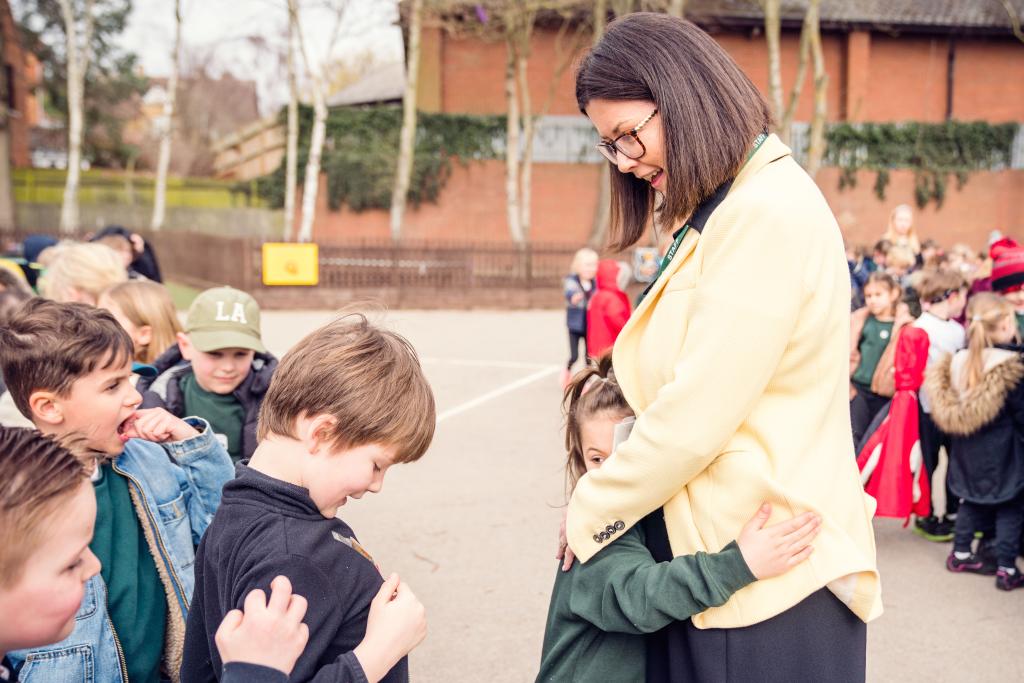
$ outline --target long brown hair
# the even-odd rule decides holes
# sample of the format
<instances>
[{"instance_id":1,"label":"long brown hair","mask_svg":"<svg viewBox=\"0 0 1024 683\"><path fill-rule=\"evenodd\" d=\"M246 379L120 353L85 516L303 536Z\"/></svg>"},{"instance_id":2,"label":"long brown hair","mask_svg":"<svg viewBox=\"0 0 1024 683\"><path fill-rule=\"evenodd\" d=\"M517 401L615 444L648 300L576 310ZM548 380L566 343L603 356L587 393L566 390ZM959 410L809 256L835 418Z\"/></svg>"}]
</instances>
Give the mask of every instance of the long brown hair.
<instances>
[{"instance_id":1,"label":"long brown hair","mask_svg":"<svg viewBox=\"0 0 1024 683\"><path fill-rule=\"evenodd\" d=\"M969 391L979 384L984 374L984 350L994 345L993 336L1000 324L1006 317L1015 315L1013 305L1003 297L991 292L983 292L975 295L970 301L967 312L968 321L967 338L968 338L966 372L962 381L962 389Z\"/></svg>"},{"instance_id":2,"label":"long brown hair","mask_svg":"<svg viewBox=\"0 0 1024 683\"><path fill-rule=\"evenodd\" d=\"M632 410L626 400L616 380L612 366L612 359L610 351L576 374L566 388L563 399L563 406L566 417L565 443L567 454L566 476L567 492L571 492L577 482L587 472L582 445L581 427L583 422L596 415L607 412L618 415L627 416L632 414Z\"/></svg>"},{"instance_id":3,"label":"long brown hair","mask_svg":"<svg viewBox=\"0 0 1024 683\"><path fill-rule=\"evenodd\" d=\"M679 223L692 213L697 205L738 172L757 134L769 130L773 118L766 100L730 56L709 35L689 21L655 13L633 13L611 23L601 41L582 59L576 74L576 100L583 114L591 99L654 101L662 121L668 188L658 210L662 224ZM611 173L611 216L615 251L634 245L642 236L655 208L655 192L648 183L629 174Z\"/></svg>"}]
</instances>

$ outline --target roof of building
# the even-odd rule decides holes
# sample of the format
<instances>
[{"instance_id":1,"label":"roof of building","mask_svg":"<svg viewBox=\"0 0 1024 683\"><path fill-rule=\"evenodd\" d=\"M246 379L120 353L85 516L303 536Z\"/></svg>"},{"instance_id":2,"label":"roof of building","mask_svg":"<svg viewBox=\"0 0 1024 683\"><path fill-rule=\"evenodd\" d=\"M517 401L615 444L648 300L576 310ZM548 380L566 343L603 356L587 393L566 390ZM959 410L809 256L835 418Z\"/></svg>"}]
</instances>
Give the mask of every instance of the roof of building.
<instances>
[{"instance_id":1,"label":"roof of building","mask_svg":"<svg viewBox=\"0 0 1024 683\"><path fill-rule=\"evenodd\" d=\"M1010 34L1012 23L1010 16L1000 0L821 0L821 22L825 28L876 28L883 30L939 31L945 33L953 29ZM685 10L687 18L701 25L744 26L762 23L764 15L760 0L687 0ZM442 13L458 21L478 21L477 3L462 0L435 0ZM548 11L538 20L551 20L568 12L582 17L592 11L593 1L555 0L556 9ZM784 24L789 25L801 22L809 4L809 0L781 0L781 13ZM1007 0L1019 19L1024 21L1024 0ZM660 9L669 0L646 0L638 4L646 8Z\"/></svg>"},{"instance_id":2,"label":"roof of building","mask_svg":"<svg viewBox=\"0 0 1024 683\"><path fill-rule=\"evenodd\" d=\"M348 106L401 101L404 95L405 83L405 68L401 62L393 62L388 64L381 65L370 70L356 81L330 95L327 100L328 107Z\"/></svg>"},{"instance_id":3,"label":"roof of building","mask_svg":"<svg viewBox=\"0 0 1024 683\"><path fill-rule=\"evenodd\" d=\"M826 25L871 26L902 28L966 28L1010 30L1012 25L1010 17L1002 3L997 0L821 0L821 22ZM758 0L688 0L686 9L688 18L699 21L703 19L763 21L763 10ZM781 13L784 21L801 22L810 0L781 0ZM1008 0L1018 17L1024 16L1024 0Z\"/></svg>"}]
</instances>

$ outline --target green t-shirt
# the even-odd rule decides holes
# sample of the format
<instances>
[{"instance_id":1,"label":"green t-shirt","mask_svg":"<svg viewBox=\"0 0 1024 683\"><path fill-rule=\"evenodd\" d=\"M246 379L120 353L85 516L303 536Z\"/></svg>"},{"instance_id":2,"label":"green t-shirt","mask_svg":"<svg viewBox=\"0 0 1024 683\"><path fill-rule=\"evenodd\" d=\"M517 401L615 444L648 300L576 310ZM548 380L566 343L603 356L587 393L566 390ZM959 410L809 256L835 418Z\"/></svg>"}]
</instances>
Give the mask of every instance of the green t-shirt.
<instances>
[{"instance_id":1,"label":"green t-shirt","mask_svg":"<svg viewBox=\"0 0 1024 683\"><path fill-rule=\"evenodd\" d=\"M107 608L122 648L130 683L147 683L160 681L160 666L164 646L167 612L167 598L129 492L129 482L108 463L101 466L101 478L94 483L97 502L97 511L94 534L90 548L102 564L101 575L107 587Z\"/></svg>"},{"instance_id":2,"label":"green t-shirt","mask_svg":"<svg viewBox=\"0 0 1024 683\"><path fill-rule=\"evenodd\" d=\"M870 386L876 368L890 340L894 323L880 321L872 315L869 315L865 323L858 346L861 357L860 362L852 378L854 382Z\"/></svg>"},{"instance_id":3,"label":"green t-shirt","mask_svg":"<svg viewBox=\"0 0 1024 683\"><path fill-rule=\"evenodd\" d=\"M1024 313L1015 312L1015 314L1018 331L1022 338L1024 338Z\"/></svg>"},{"instance_id":4,"label":"green t-shirt","mask_svg":"<svg viewBox=\"0 0 1024 683\"><path fill-rule=\"evenodd\" d=\"M245 416L244 408L232 394L225 395L208 392L201 387L192 372L187 372L179 383L183 394L185 415L198 416L208 421L213 432L222 442L233 461L237 463L242 457L242 434Z\"/></svg>"}]
</instances>

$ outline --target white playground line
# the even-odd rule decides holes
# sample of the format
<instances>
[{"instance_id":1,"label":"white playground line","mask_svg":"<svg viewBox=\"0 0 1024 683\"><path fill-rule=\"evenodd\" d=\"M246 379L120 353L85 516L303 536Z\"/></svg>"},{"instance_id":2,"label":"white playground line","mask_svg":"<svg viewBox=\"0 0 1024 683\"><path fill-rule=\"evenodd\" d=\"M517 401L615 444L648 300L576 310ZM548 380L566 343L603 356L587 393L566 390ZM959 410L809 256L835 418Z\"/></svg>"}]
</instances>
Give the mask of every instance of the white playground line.
<instances>
[{"instance_id":1,"label":"white playground line","mask_svg":"<svg viewBox=\"0 0 1024 683\"><path fill-rule=\"evenodd\" d=\"M458 405L439 414L436 420L437 424L468 411L489 401L514 391L553 374L557 373L561 370L561 366L555 365L551 366L545 366L530 375L498 387L475 398ZM520 367L525 365L529 367L539 367L534 364L519 364L511 363L478 361L447 361L439 359L433 359L434 362L449 362L455 364L498 367Z\"/></svg>"}]
</instances>

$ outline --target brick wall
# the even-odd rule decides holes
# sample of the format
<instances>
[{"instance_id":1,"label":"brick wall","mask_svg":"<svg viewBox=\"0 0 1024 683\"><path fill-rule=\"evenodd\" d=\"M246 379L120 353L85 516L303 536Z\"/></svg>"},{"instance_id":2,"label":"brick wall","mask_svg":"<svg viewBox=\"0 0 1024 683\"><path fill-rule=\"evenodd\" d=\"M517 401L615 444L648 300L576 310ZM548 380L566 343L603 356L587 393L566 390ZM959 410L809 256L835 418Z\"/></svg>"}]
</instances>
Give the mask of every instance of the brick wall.
<instances>
[{"instance_id":1,"label":"brick wall","mask_svg":"<svg viewBox=\"0 0 1024 683\"><path fill-rule=\"evenodd\" d=\"M951 104L953 117L965 120L1024 121L1024 92L1019 75L1024 73L1024 48L1011 38L959 37L953 48L953 93L949 93L950 41L945 37L906 35L898 37L863 31L824 34L823 46L829 78L828 103L830 120L871 121L943 121ZM506 53L504 44L448 36L438 27L427 27L424 34L419 101L425 110L482 114L505 112L503 81ZM457 166L437 205L431 203L407 212L405 234L409 239L507 241L503 162L489 161ZM952 179L944 206L918 212L919 233L948 244L959 241L981 246L994 227L1024 238L1024 212L1019 211L1019 198L1024 195L1024 170L973 174L961 192ZM535 164L531 240L538 243L585 243L594 217L598 170L594 165ZM890 209L898 203L913 203L913 175L906 171L894 171L886 200L880 202L872 192L873 174L862 173L857 188L838 191L838 170L825 168L817 180L852 243L872 243L884 228ZM388 212L329 212L322 189L316 221L316 236L323 239L385 239L388 235ZM763 92L767 90L767 55L763 37L737 31L712 34ZM555 29L538 28L533 42L529 74L532 100L536 108L547 98L555 67L563 58L556 47ZM556 84L550 114L577 114L570 67ZM785 90L791 88L798 64L799 36L791 32L782 36L782 75ZM814 102L810 73L796 112L797 120L809 120Z\"/></svg>"}]
</instances>

